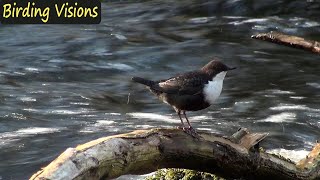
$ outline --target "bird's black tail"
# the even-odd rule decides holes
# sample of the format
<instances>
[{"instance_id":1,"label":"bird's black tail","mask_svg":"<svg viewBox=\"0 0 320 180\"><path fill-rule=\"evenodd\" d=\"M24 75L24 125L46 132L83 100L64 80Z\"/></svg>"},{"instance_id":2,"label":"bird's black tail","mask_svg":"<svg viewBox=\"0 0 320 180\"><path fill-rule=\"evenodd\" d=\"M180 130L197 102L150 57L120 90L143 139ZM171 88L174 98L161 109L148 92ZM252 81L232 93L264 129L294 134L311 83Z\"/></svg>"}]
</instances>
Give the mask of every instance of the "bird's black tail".
<instances>
[{"instance_id":1,"label":"bird's black tail","mask_svg":"<svg viewBox=\"0 0 320 180\"><path fill-rule=\"evenodd\" d=\"M132 81L145 85L150 87L151 86L156 82L149 80L143 78L137 77L132 77Z\"/></svg>"}]
</instances>

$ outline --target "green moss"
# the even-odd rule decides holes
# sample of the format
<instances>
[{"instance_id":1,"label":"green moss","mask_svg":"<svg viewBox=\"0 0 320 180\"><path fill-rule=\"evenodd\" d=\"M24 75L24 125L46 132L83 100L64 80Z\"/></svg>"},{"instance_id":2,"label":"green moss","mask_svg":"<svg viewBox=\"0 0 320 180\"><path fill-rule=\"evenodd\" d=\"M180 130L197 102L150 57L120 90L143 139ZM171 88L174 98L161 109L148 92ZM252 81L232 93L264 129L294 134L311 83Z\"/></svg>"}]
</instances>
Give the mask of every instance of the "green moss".
<instances>
[{"instance_id":1,"label":"green moss","mask_svg":"<svg viewBox=\"0 0 320 180\"><path fill-rule=\"evenodd\" d=\"M155 174L146 178L146 180L222 180L223 178L218 177L212 174L201 172L196 171L192 170L182 169L176 169L172 168L170 169L161 169L155 172Z\"/></svg>"}]
</instances>

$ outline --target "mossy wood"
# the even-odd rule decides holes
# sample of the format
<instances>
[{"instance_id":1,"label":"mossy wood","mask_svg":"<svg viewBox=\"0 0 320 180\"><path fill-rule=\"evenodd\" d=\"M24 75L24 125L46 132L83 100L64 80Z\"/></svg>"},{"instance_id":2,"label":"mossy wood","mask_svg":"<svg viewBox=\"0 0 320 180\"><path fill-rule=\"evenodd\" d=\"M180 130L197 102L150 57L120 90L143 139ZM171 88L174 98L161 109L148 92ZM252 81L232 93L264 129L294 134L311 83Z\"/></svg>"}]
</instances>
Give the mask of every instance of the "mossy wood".
<instances>
[{"instance_id":1,"label":"mossy wood","mask_svg":"<svg viewBox=\"0 0 320 180\"><path fill-rule=\"evenodd\" d=\"M212 173L225 178L264 179L313 179L320 178L320 169L319 160L320 144L317 144L309 156L302 160L297 164L284 158L261 151L258 146L260 141L264 139L267 135L266 133L250 133L245 129L241 129L230 137L224 137L220 135L207 133L203 132L199 132L201 138L197 139L178 129L152 129L148 130L140 130L129 133L106 137L101 138L73 148L69 148L47 166L36 173L31 178L32 180L53 179L51 180L68 179L111 179L126 174L143 174L151 172L161 168L181 168L190 169Z\"/></svg>"},{"instance_id":2,"label":"mossy wood","mask_svg":"<svg viewBox=\"0 0 320 180\"><path fill-rule=\"evenodd\" d=\"M285 45L291 47L302 49L313 52L313 53L320 54L320 42L312 40L307 40L301 37L284 34L279 32L274 32L272 31L268 33L263 33L251 36L251 38L258 39L271 42L278 44Z\"/></svg>"}]
</instances>

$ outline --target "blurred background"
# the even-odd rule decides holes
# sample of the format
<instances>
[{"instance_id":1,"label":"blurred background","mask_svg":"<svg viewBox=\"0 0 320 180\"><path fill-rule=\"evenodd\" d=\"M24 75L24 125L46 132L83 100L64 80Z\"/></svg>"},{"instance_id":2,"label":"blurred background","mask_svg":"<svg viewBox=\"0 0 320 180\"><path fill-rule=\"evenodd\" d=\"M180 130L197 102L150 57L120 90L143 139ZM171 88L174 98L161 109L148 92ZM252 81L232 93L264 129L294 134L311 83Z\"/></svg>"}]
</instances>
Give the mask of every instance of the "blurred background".
<instances>
[{"instance_id":1,"label":"blurred background","mask_svg":"<svg viewBox=\"0 0 320 180\"><path fill-rule=\"evenodd\" d=\"M171 107L160 102L141 85L132 83L131 76L139 76L155 80L171 77L177 73L196 69L201 67L214 57L220 58L226 65L238 67L236 71L228 72L223 91L215 105L201 111L189 113L190 120L195 129L230 135L240 127L246 127L252 131L269 132L269 136L261 145L270 151L285 152L296 158L304 157L319 138L320 100L320 70L319 56L309 52L252 39L251 35L262 32L277 31L320 41L320 1L312 0L238 0L192 1L188 0L118 1L102 1L102 22L98 25L1 25L0 30L0 123L0 179L25 179L54 159L67 148L104 136L128 132L138 129L178 126L180 122ZM139 176L126 176L135 179Z\"/></svg>"}]
</instances>

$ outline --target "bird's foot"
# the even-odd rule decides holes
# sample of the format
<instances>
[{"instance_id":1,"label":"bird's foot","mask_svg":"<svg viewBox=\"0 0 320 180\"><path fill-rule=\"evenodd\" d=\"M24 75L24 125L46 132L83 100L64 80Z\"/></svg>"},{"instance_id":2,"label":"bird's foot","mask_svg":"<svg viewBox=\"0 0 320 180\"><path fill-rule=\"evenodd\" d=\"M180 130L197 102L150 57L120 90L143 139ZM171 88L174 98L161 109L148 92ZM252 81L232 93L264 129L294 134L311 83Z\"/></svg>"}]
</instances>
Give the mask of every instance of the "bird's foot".
<instances>
[{"instance_id":1,"label":"bird's foot","mask_svg":"<svg viewBox=\"0 0 320 180\"><path fill-rule=\"evenodd\" d=\"M178 126L175 128L183 130L184 132L188 134L197 139L200 139L201 137L196 131L193 127L189 126L188 127L182 126Z\"/></svg>"},{"instance_id":2,"label":"bird's foot","mask_svg":"<svg viewBox=\"0 0 320 180\"><path fill-rule=\"evenodd\" d=\"M197 139L200 139L201 137L196 131L193 127L189 126L190 127L183 127L183 131L188 134Z\"/></svg>"}]
</instances>

